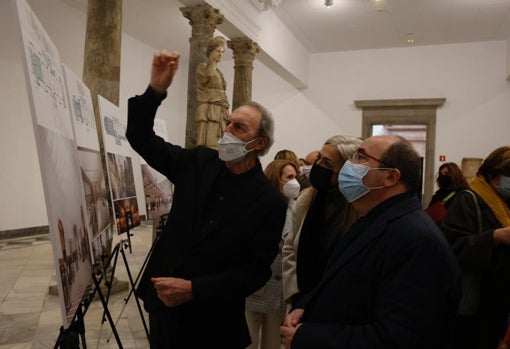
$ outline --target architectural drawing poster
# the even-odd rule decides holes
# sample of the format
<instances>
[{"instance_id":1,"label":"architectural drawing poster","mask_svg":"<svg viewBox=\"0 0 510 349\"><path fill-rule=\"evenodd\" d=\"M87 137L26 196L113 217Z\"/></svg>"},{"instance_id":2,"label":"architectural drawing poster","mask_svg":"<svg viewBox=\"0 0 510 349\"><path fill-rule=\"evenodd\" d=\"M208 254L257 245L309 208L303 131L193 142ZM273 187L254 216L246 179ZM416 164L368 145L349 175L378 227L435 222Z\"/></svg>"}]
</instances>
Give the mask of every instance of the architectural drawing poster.
<instances>
[{"instance_id":1,"label":"architectural drawing poster","mask_svg":"<svg viewBox=\"0 0 510 349\"><path fill-rule=\"evenodd\" d=\"M19 25L23 62L38 154L46 205L56 273L57 286L59 292L63 327L67 328L71 324L88 286L91 282L92 269L90 250L85 200L76 144L73 134L63 75L58 50L25 0L13 0L14 9Z\"/></svg>"},{"instance_id":2,"label":"architectural drawing poster","mask_svg":"<svg viewBox=\"0 0 510 349\"><path fill-rule=\"evenodd\" d=\"M110 214L112 210L109 191L107 191L102 162L95 118L90 90L70 68L63 64L63 70L66 84L72 123L78 151L86 203L86 220L90 238L93 262L98 263L109 257L112 249L113 227Z\"/></svg>"},{"instance_id":3,"label":"architectural drawing poster","mask_svg":"<svg viewBox=\"0 0 510 349\"><path fill-rule=\"evenodd\" d=\"M113 203L117 232L119 234L127 232L136 226L140 225L140 216L138 208L132 163L130 155L130 146L125 136L126 126L121 120L119 116L119 108L102 96L98 96L98 103L102 122L103 138L110 186L110 190Z\"/></svg>"},{"instance_id":4,"label":"architectural drawing poster","mask_svg":"<svg viewBox=\"0 0 510 349\"><path fill-rule=\"evenodd\" d=\"M166 177L155 170L151 167L141 158L141 165L145 199L147 219L154 219L166 214L170 211L173 195L173 185ZM168 139L165 121L157 118L154 121L154 130L156 134L166 140Z\"/></svg>"}]
</instances>

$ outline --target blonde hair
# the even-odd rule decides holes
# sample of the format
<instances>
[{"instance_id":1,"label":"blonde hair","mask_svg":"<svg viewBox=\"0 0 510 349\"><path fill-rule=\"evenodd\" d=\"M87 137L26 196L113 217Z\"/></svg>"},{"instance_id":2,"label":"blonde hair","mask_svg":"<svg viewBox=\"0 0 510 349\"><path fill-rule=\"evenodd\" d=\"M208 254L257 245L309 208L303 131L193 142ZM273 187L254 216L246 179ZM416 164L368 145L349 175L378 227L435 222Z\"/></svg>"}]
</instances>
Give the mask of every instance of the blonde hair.
<instances>
[{"instance_id":1,"label":"blonde hair","mask_svg":"<svg viewBox=\"0 0 510 349\"><path fill-rule=\"evenodd\" d=\"M284 149L277 152L274 158L274 160L282 159L283 160L289 160L293 162L299 167L300 165L300 161L296 154L292 151L287 149Z\"/></svg>"},{"instance_id":2,"label":"blonde hair","mask_svg":"<svg viewBox=\"0 0 510 349\"><path fill-rule=\"evenodd\" d=\"M338 135L334 135L325 141L324 145L335 145L340 155L341 159L341 166L349 159L356 150L361 143L362 143L362 139L358 137L350 136Z\"/></svg>"},{"instance_id":3,"label":"blonde hair","mask_svg":"<svg viewBox=\"0 0 510 349\"><path fill-rule=\"evenodd\" d=\"M293 161L281 159L276 159L278 160L274 160L267 165L264 172L267 178L278 188L279 183L282 173L283 169L287 166L292 166L296 172L296 177L299 173L299 170L297 166Z\"/></svg>"}]
</instances>

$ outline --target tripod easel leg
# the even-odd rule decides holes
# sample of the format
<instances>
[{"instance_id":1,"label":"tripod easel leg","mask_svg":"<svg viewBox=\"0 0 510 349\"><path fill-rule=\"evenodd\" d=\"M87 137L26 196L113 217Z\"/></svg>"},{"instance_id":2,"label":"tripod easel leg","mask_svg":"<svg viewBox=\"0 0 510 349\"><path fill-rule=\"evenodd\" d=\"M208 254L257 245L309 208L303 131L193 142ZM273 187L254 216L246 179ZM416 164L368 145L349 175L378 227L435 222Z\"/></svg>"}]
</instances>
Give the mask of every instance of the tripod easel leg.
<instances>
[{"instance_id":1,"label":"tripod easel leg","mask_svg":"<svg viewBox=\"0 0 510 349\"><path fill-rule=\"evenodd\" d=\"M106 300L100 288L100 284L95 274L93 274L93 280L96 287L97 292L104 309L104 313L106 316L113 332L117 343L120 349L124 348L123 347L119 336L112 318L110 313L108 309L108 305Z\"/></svg>"}]
</instances>

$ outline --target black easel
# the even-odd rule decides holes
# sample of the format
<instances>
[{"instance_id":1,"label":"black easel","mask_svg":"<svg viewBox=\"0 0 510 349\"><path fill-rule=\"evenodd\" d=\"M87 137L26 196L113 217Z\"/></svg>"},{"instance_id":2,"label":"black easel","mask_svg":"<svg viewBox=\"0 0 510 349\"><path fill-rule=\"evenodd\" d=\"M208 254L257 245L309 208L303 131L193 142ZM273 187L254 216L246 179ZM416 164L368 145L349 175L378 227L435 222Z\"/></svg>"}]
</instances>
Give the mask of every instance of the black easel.
<instances>
[{"instance_id":1,"label":"black easel","mask_svg":"<svg viewBox=\"0 0 510 349\"><path fill-rule=\"evenodd\" d=\"M59 335L55 344L54 349L60 348L63 349L74 349L79 348L80 338L82 342L82 348L86 349L85 332L82 307L88 307L88 305L82 300L69 327L65 329L61 326Z\"/></svg>"},{"instance_id":2,"label":"black easel","mask_svg":"<svg viewBox=\"0 0 510 349\"><path fill-rule=\"evenodd\" d=\"M111 283L108 284L106 280L107 279L106 274L106 268L104 270L98 273L93 273L92 277L95 287L94 291L97 291L98 295L103 306L103 320L105 315L106 316L110 325L115 336L116 341L118 345L119 349L123 348L121 341L112 318L110 312L108 308L108 300L104 296L101 290L100 284L103 277L105 278L105 284L108 290L108 298L111 292Z\"/></svg>"},{"instance_id":3,"label":"black easel","mask_svg":"<svg viewBox=\"0 0 510 349\"><path fill-rule=\"evenodd\" d=\"M122 349L123 347L108 307L108 302L111 292L112 285L119 249L124 240L117 244L112 252L109 256L103 256L100 263L95 263L93 266L92 279L94 287L89 286L83 296L71 323L66 330L61 326L59 335L55 344L54 349L74 349L79 348L80 340L81 339L82 348L86 348L85 332L84 317L91 303L94 299L96 291L103 307L103 323L106 316L119 348ZM108 279L107 270L113 259L114 261L111 278ZM108 290L106 299L101 289L101 283L104 278L104 284Z\"/></svg>"},{"instance_id":4,"label":"black easel","mask_svg":"<svg viewBox=\"0 0 510 349\"><path fill-rule=\"evenodd\" d=\"M115 336L115 325L122 314L129 299L131 295L134 291L142 271L146 262L145 260L137 277L134 281L132 275L127 259L125 250L128 246L131 254L130 238L126 240L122 240L117 243L112 253L114 260L113 268L112 269L111 278L109 282L110 286L108 289L108 300L110 295L111 285L114 277L114 273L116 266L119 252L121 253L124 263L128 277L130 286L130 291L128 295L124 300L124 305L119 315L119 317L115 323L112 327L112 332ZM149 341L149 332L143 313L139 300L136 296L135 299L140 317L142 321L147 338ZM127 235L130 234L128 229ZM110 337L106 340L109 341ZM103 322L105 321L103 316ZM146 256L146 261L148 258Z\"/></svg>"},{"instance_id":5,"label":"black easel","mask_svg":"<svg viewBox=\"0 0 510 349\"><path fill-rule=\"evenodd\" d=\"M129 300L132 294L134 294L137 285L144 271L150 257L159 239L161 232L165 225L168 215L163 215L159 217L159 222L158 226L155 230L155 236L150 249L146 256L138 273L133 283L131 274L127 266L127 260L126 262L125 252L122 250L127 269L130 282L132 286L128 295L124 300L124 305L118 316L118 317L115 323L117 324L122 315ZM150 334L148 330L144 316L138 298L135 294L135 298L137 305L147 337L150 343ZM110 336L107 341L109 342Z\"/></svg>"},{"instance_id":6,"label":"black easel","mask_svg":"<svg viewBox=\"0 0 510 349\"><path fill-rule=\"evenodd\" d=\"M118 345L119 349L123 348L116 326L118 319L115 323L108 308L108 304L111 293L119 252L121 253L127 273L129 279L130 289L128 296L124 299L125 304L119 316L119 320L129 299L133 293L151 255L159 236L158 230L160 231L164 225L165 217L161 217L160 222L159 229L156 231L156 236L148 253L135 280L134 281L127 261L125 249L128 248L131 254L131 243L129 227L127 233L127 239L120 240L114 247L109 256L103 256L100 263L95 263L93 267L92 279L94 284L94 288L89 287L76 311L73 320L67 329L61 327L59 335L55 344L54 349L74 349L79 348L80 338L82 343L82 348L86 349L84 317L89 306L97 293L102 304L103 310L102 323L107 320ZM149 332L139 300L135 295L137 306L146 334L149 341ZM107 289L106 298L101 289L101 283L103 280ZM110 276L107 271L110 265L112 265Z\"/></svg>"},{"instance_id":7,"label":"black easel","mask_svg":"<svg viewBox=\"0 0 510 349\"><path fill-rule=\"evenodd\" d=\"M83 297L71 323L67 329L61 327L59 335L55 344L54 349L74 349L79 348L80 339L81 337L82 348L86 349L84 317L87 311L97 292L104 309L103 318L106 316L109 322L116 339L119 348L122 349L123 347L121 342L110 312L108 308L108 303L104 296L100 286L104 277L106 281L106 269L97 262L94 266L92 276L94 287L89 286ZM110 264L113 254L108 259L106 266ZM105 281L106 286L110 290L111 286Z\"/></svg>"}]
</instances>

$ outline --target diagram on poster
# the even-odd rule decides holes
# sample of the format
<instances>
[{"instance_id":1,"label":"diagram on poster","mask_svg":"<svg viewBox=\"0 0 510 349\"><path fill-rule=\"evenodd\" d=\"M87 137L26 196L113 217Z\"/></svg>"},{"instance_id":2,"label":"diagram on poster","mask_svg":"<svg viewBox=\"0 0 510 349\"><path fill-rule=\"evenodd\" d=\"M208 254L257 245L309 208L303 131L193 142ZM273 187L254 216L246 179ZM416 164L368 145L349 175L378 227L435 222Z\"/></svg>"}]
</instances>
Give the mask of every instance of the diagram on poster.
<instances>
[{"instance_id":1,"label":"diagram on poster","mask_svg":"<svg viewBox=\"0 0 510 349\"><path fill-rule=\"evenodd\" d=\"M78 150L86 204L86 222L90 235L93 262L98 263L108 257L112 249L113 227L110 214L112 211L110 197L106 187L98 137L91 95L88 88L70 68L63 64L64 73L71 114L71 118Z\"/></svg>"},{"instance_id":2,"label":"diagram on poster","mask_svg":"<svg viewBox=\"0 0 510 349\"><path fill-rule=\"evenodd\" d=\"M58 50L25 0L12 0L20 30L25 74L44 191L56 273L64 329L69 327L91 280L92 270L88 226L86 222L85 200L76 144L73 134L63 75Z\"/></svg>"},{"instance_id":3,"label":"diagram on poster","mask_svg":"<svg viewBox=\"0 0 510 349\"><path fill-rule=\"evenodd\" d=\"M113 204L116 223L117 233L119 234L127 232L134 227L140 225L140 217L136 195L133 168L130 153L130 146L125 136L126 128L125 124L120 120L118 107L101 96L98 96L98 101L101 118L103 122L103 136L110 187L110 192Z\"/></svg>"},{"instance_id":4,"label":"diagram on poster","mask_svg":"<svg viewBox=\"0 0 510 349\"><path fill-rule=\"evenodd\" d=\"M143 182L147 217L149 219L154 219L168 213L170 210L173 197L173 184L163 175L148 165L143 158L140 157ZM165 121L157 118L154 121L154 130L156 134L166 140L168 139Z\"/></svg>"}]
</instances>

